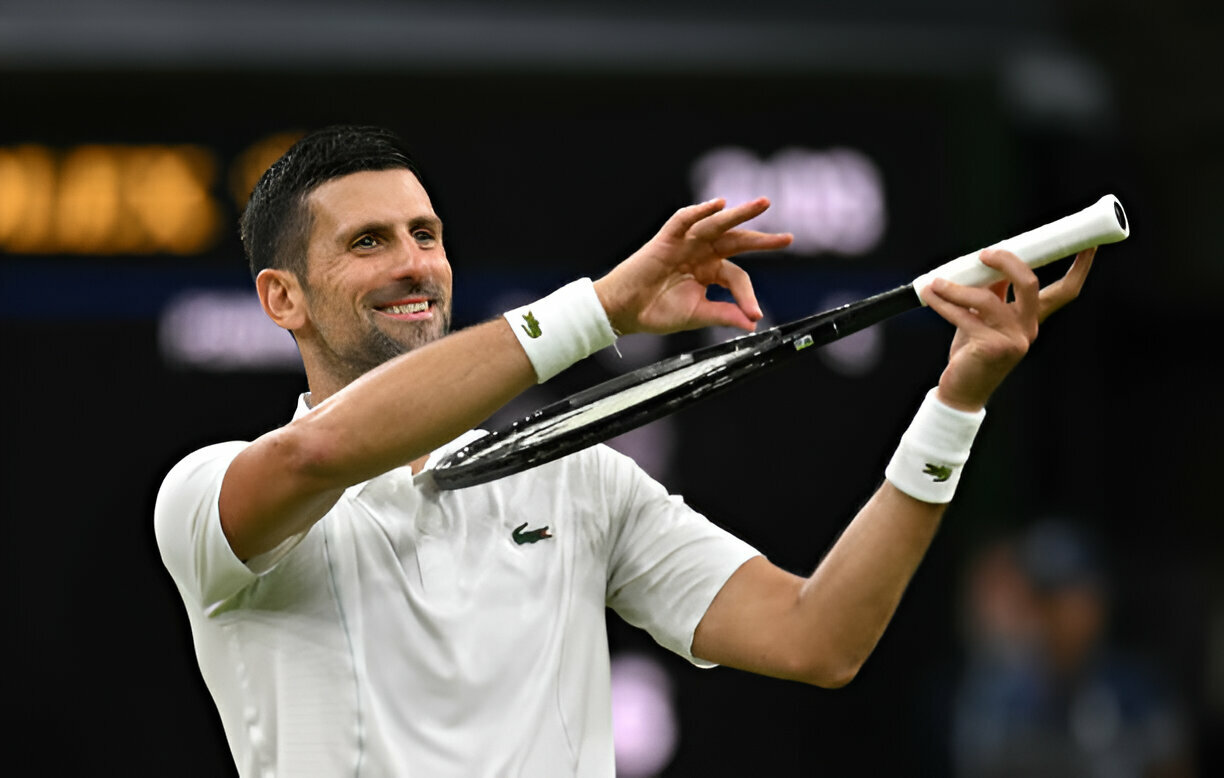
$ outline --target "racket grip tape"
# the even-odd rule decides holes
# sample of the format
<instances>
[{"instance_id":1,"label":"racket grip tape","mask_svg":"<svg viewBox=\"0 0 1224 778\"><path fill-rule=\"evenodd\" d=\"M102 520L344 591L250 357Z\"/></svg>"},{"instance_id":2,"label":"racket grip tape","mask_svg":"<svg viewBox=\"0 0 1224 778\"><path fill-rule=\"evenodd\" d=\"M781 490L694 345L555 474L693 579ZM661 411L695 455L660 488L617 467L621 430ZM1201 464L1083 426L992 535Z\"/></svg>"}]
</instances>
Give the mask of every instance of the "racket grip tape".
<instances>
[{"instance_id":1,"label":"racket grip tape","mask_svg":"<svg viewBox=\"0 0 1224 778\"><path fill-rule=\"evenodd\" d=\"M1129 236L1130 224L1119 200L1114 195L1106 195L1092 205L1080 211L988 247L1011 251L1033 269L1092 247L1117 242ZM978 251L952 260L918 277L912 285L919 298L934 279L941 278L968 286L984 286L1002 279L1003 275L981 263Z\"/></svg>"},{"instance_id":2,"label":"racket grip tape","mask_svg":"<svg viewBox=\"0 0 1224 778\"><path fill-rule=\"evenodd\" d=\"M542 383L584 358L614 343L616 336L590 279L583 278L564 286L534 303L510 310L503 314L528 357L536 373L538 383Z\"/></svg>"}]
</instances>

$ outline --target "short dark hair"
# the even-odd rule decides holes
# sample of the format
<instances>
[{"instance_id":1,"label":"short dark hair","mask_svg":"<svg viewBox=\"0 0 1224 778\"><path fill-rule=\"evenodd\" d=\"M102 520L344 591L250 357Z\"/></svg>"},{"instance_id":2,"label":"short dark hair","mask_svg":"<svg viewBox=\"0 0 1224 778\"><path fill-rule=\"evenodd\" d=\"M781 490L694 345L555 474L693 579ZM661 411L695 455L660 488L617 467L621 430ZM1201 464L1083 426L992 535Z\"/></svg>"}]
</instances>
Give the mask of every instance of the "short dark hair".
<instances>
[{"instance_id":1,"label":"short dark hair","mask_svg":"<svg viewBox=\"0 0 1224 778\"><path fill-rule=\"evenodd\" d=\"M240 220L240 235L253 277L267 267L290 269L304 277L306 268L306 253L311 221L306 199L314 189L326 182L355 172L408 169L424 184L420 172L398 135L382 127L340 125L317 130L301 138L264 173L254 188Z\"/></svg>"}]
</instances>

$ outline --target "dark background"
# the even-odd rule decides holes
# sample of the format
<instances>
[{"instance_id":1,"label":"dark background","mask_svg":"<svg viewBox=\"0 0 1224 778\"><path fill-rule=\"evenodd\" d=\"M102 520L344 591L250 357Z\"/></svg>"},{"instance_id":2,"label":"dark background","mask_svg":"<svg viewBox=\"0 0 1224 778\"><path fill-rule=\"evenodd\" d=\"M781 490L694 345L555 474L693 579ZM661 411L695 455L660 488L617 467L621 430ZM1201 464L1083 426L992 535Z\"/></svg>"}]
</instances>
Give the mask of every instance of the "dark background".
<instances>
[{"instance_id":1,"label":"dark background","mask_svg":"<svg viewBox=\"0 0 1224 778\"><path fill-rule=\"evenodd\" d=\"M206 442L252 438L288 419L304 378L292 370L213 372L168 364L157 348L157 315L183 289L247 290L228 171L260 139L340 121L393 126L415 148L447 232L460 326L494 315L507 294L539 294L572 277L599 274L644 241L674 209L693 200L688 167L707 149L734 144L765 158L787 147L854 147L874 159L884 175L889 225L880 245L857 260L829 255L744 258L770 317L780 320L812 311L830 290L861 296L904 282L937 263L1116 194L1128 208L1133 237L1102 252L1083 297L1049 323L1029 357L996 397L956 503L883 642L852 686L831 692L663 659L675 682L682 741L668 774L944 774L947 684L961 658L957 611L965 563L985 539L1049 515L1066 515L1106 537L1118 596L1112 635L1164 667L1186 699L1201 773L1224 771L1224 586L1217 497L1224 415L1217 369L1222 267L1217 214L1224 110L1210 41L1224 29L1219 10L1205 2L970 3L947 0L918 13L904 3L759 3L732 11L697 2L532 4L272 3L255 10L234 4L0 4L0 148L197 144L215 155L222 228L208 248L186 255L74 255L48 245L0 255L0 323L7 360L0 398L2 566L11 603L5 623L5 723L15 754L61 763L64 775L113 769L129 775L223 775L232 770L217 719L196 668L181 603L156 554L151 505L162 475L181 456ZM659 476L701 510L791 570L808 573L879 479L895 440L942 365L950 330L925 310L883 325L884 361L866 375L847 377L813 357L680 414L665 427L674 447ZM525 410L611 374L613 363L593 360L521 399ZM613 649L657 652L652 642L611 619ZM693 334L666 338L665 353L704 342Z\"/></svg>"}]
</instances>

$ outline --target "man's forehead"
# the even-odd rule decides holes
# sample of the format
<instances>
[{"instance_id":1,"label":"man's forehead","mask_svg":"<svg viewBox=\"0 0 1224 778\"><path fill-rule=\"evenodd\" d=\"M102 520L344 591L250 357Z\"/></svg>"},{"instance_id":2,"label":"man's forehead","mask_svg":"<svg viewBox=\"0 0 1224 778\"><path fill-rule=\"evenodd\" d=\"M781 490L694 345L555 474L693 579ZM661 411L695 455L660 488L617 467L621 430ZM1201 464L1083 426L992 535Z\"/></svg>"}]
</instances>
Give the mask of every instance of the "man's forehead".
<instances>
[{"instance_id":1,"label":"man's forehead","mask_svg":"<svg viewBox=\"0 0 1224 778\"><path fill-rule=\"evenodd\" d=\"M306 200L313 219L318 226L341 227L356 221L375 221L392 222L423 217L436 217L427 193L413 172L404 168L375 171L360 171L331 179L316 187Z\"/></svg>"}]
</instances>

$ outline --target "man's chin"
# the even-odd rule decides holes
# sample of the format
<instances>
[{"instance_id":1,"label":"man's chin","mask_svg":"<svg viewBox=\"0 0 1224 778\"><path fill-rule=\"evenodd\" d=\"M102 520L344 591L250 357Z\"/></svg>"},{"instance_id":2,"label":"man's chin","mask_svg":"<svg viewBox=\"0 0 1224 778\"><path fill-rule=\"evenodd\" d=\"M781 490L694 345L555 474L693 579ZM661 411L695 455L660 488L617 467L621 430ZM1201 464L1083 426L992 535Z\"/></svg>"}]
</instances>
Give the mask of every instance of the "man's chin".
<instances>
[{"instance_id":1,"label":"man's chin","mask_svg":"<svg viewBox=\"0 0 1224 778\"><path fill-rule=\"evenodd\" d=\"M446 329L441 322L421 322L430 326L416 327L392 333L380 329L380 333L383 337L383 348L378 350L387 355L386 360L419 348L443 337L446 333Z\"/></svg>"}]
</instances>

